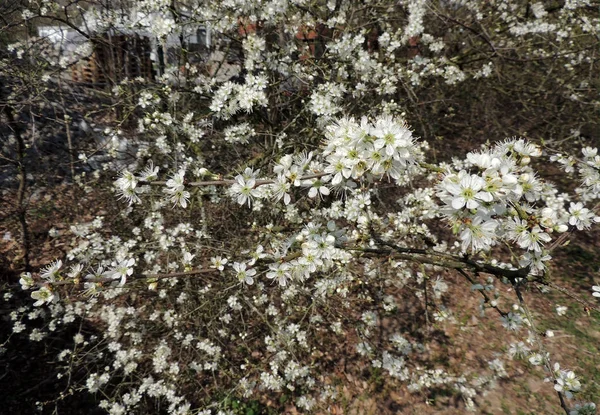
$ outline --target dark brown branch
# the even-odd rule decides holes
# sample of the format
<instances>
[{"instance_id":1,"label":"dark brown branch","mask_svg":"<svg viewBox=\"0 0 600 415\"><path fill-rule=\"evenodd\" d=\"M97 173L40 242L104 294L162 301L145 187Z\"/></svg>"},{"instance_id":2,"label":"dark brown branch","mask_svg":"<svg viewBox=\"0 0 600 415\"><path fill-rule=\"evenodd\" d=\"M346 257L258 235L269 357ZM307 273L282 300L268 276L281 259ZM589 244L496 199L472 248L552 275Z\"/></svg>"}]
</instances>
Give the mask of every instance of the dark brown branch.
<instances>
[{"instance_id":1,"label":"dark brown branch","mask_svg":"<svg viewBox=\"0 0 600 415\"><path fill-rule=\"evenodd\" d=\"M519 280L528 278L530 267L525 267L513 270L502 268L488 264L475 261L466 256L462 256L447 254L425 249L409 248L400 247L390 242L383 240L371 229L371 235L378 244L389 247L392 251L387 250L366 248L362 251L387 255L395 252L396 256L411 261L416 261L422 263L427 263L453 269L461 269L468 268L474 271L492 274L498 277L505 277L514 284ZM412 256L407 254L417 254Z\"/></svg>"},{"instance_id":2,"label":"dark brown branch","mask_svg":"<svg viewBox=\"0 0 600 415\"><path fill-rule=\"evenodd\" d=\"M14 133L17 146L17 164L19 184L17 192L16 209L17 215L21 230L21 235L23 254L23 258L25 271L31 271L29 253L30 255L30 248L29 231L26 216L26 211L25 196L27 188L27 176L25 164L25 145L23 137L24 130L18 115L11 106L5 105L4 111L8 119L8 123Z\"/></svg>"}]
</instances>

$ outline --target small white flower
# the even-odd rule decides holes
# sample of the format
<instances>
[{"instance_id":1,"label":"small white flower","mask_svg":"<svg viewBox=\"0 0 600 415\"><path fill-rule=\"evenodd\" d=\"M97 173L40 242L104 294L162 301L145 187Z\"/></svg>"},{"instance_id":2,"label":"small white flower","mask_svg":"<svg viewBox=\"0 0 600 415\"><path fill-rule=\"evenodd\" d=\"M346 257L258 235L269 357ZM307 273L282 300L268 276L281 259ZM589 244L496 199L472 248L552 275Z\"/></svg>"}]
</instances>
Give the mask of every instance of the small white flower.
<instances>
[{"instance_id":1,"label":"small white flower","mask_svg":"<svg viewBox=\"0 0 600 415\"><path fill-rule=\"evenodd\" d=\"M569 214L570 212L569 223L570 225L575 227L579 230L587 229L591 226L592 222L598 222L600 218L596 217L589 209L585 208L581 202L576 203L570 203Z\"/></svg>"},{"instance_id":2,"label":"small white flower","mask_svg":"<svg viewBox=\"0 0 600 415\"><path fill-rule=\"evenodd\" d=\"M259 194L257 189L255 189L256 183L256 179L252 170L248 168L244 173L244 175L239 175L235 177L235 183L231 186L230 190L231 194L237 198L238 204L243 205L247 203L250 208L253 198Z\"/></svg>"},{"instance_id":3,"label":"small white flower","mask_svg":"<svg viewBox=\"0 0 600 415\"><path fill-rule=\"evenodd\" d=\"M19 281L23 290L27 290L31 288L35 285L35 283L32 276L30 272L23 272Z\"/></svg>"},{"instance_id":4,"label":"small white flower","mask_svg":"<svg viewBox=\"0 0 600 415\"><path fill-rule=\"evenodd\" d=\"M184 265L189 265L195 256L195 255L187 251L184 251L183 254L183 260L182 260Z\"/></svg>"},{"instance_id":5,"label":"small white flower","mask_svg":"<svg viewBox=\"0 0 600 415\"><path fill-rule=\"evenodd\" d=\"M44 279L48 280L52 282L56 281L59 276L60 276L59 273L62 266L62 262L61 260L57 260L49 265L41 272L40 276L43 280Z\"/></svg>"},{"instance_id":6,"label":"small white flower","mask_svg":"<svg viewBox=\"0 0 600 415\"><path fill-rule=\"evenodd\" d=\"M514 314L516 313L509 312L507 315L501 318L502 322L502 325L506 328L511 331L518 331L521 327L523 323L523 318L518 314Z\"/></svg>"},{"instance_id":7,"label":"small white flower","mask_svg":"<svg viewBox=\"0 0 600 415\"><path fill-rule=\"evenodd\" d=\"M544 361L544 357L542 354L538 353L535 353L531 354L528 360L532 365L537 366L542 365Z\"/></svg>"},{"instance_id":8,"label":"small white flower","mask_svg":"<svg viewBox=\"0 0 600 415\"><path fill-rule=\"evenodd\" d=\"M558 316L564 316L566 313L568 308L565 306L557 305L555 309ZM600 287L598 287L599 289L600 291Z\"/></svg>"},{"instance_id":9,"label":"small white flower","mask_svg":"<svg viewBox=\"0 0 600 415\"><path fill-rule=\"evenodd\" d=\"M171 189L183 189L184 187L184 182L185 170L180 170L180 171L176 173L166 182L166 186Z\"/></svg>"},{"instance_id":10,"label":"small white flower","mask_svg":"<svg viewBox=\"0 0 600 415\"><path fill-rule=\"evenodd\" d=\"M558 374L555 383L554 388L556 391L563 392L568 399L572 398L574 392L578 392L581 388L581 384L579 380L573 371L565 370L561 370Z\"/></svg>"},{"instance_id":11,"label":"small white flower","mask_svg":"<svg viewBox=\"0 0 600 415\"><path fill-rule=\"evenodd\" d=\"M40 289L31 293L31 298L38 301L34 302L34 306L40 306L46 303L50 303L54 301L58 300L58 296L54 294L48 286L42 286Z\"/></svg>"},{"instance_id":12,"label":"small white flower","mask_svg":"<svg viewBox=\"0 0 600 415\"><path fill-rule=\"evenodd\" d=\"M326 196L330 194L330 190L325 184L323 180L316 178L318 179L309 180L304 182L303 185L307 186L311 186L309 192L308 196L311 198L315 198L317 196L321 197Z\"/></svg>"},{"instance_id":13,"label":"small white flower","mask_svg":"<svg viewBox=\"0 0 600 415\"><path fill-rule=\"evenodd\" d=\"M184 183L185 170L182 169L177 173L172 176L173 177L166 182L167 189L162 190L166 193L171 196L170 201L174 203L174 206L180 205L182 208L186 208L188 201L191 196L189 192L185 190Z\"/></svg>"},{"instance_id":14,"label":"small white flower","mask_svg":"<svg viewBox=\"0 0 600 415\"><path fill-rule=\"evenodd\" d=\"M512 343L509 348L508 353L512 358L521 358L525 356L530 352L530 348L523 342L522 341L517 343Z\"/></svg>"},{"instance_id":15,"label":"small white flower","mask_svg":"<svg viewBox=\"0 0 600 415\"><path fill-rule=\"evenodd\" d=\"M211 266L209 267L216 269L220 271L224 271L224 265L227 264L228 260L227 258L222 258L221 256L211 257Z\"/></svg>"},{"instance_id":16,"label":"small white flower","mask_svg":"<svg viewBox=\"0 0 600 415\"><path fill-rule=\"evenodd\" d=\"M266 274L267 278L277 280L281 287L285 287L287 284L288 278L289 280L291 276L290 269L290 265L286 263L279 264L269 264L270 271Z\"/></svg>"},{"instance_id":17,"label":"small white flower","mask_svg":"<svg viewBox=\"0 0 600 415\"><path fill-rule=\"evenodd\" d=\"M284 175L278 175L278 176L274 183L271 185L274 197L277 202L283 198L285 206L289 204L291 200L291 196L288 192L290 191L291 185L286 179Z\"/></svg>"},{"instance_id":18,"label":"small white flower","mask_svg":"<svg viewBox=\"0 0 600 415\"><path fill-rule=\"evenodd\" d=\"M368 343L364 342L361 342L356 345L356 350L361 356L365 356L370 354L371 353L373 349L372 348Z\"/></svg>"},{"instance_id":19,"label":"small white flower","mask_svg":"<svg viewBox=\"0 0 600 415\"><path fill-rule=\"evenodd\" d=\"M116 185L119 190L123 191L129 189L135 189L137 185L137 180L133 173L127 170L123 170L120 176L118 180L117 178Z\"/></svg>"},{"instance_id":20,"label":"small white flower","mask_svg":"<svg viewBox=\"0 0 600 415\"><path fill-rule=\"evenodd\" d=\"M120 189L118 190L119 200L123 199L127 202L130 207L133 204L137 204L141 203L141 199L139 198L138 193L139 189L137 188L133 188L127 187L129 188Z\"/></svg>"},{"instance_id":21,"label":"small white flower","mask_svg":"<svg viewBox=\"0 0 600 415\"><path fill-rule=\"evenodd\" d=\"M495 220L488 220L484 222L481 216L477 216L469 222L465 223L462 231L460 235L462 249L465 252L470 245L473 253L482 250L489 249L494 242L496 229L499 223Z\"/></svg>"},{"instance_id":22,"label":"small white flower","mask_svg":"<svg viewBox=\"0 0 600 415\"><path fill-rule=\"evenodd\" d=\"M371 311L367 311L362 314L361 319L366 325L370 327L374 327L377 323L377 315L375 312Z\"/></svg>"},{"instance_id":23,"label":"small white flower","mask_svg":"<svg viewBox=\"0 0 600 415\"><path fill-rule=\"evenodd\" d=\"M478 176L474 175L466 175L461 178L460 183L453 183L449 181L443 183L443 187L451 196L451 205L453 209L458 210L463 208L466 206L467 209L475 209L480 206L480 202L491 202L493 199L490 193L481 191L486 184L485 180Z\"/></svg>"},{"instance_id":24,"label":"small white flower","mask_svg":"<svg viewBox=\"0 0 600 415\"><path fill-rule=\"evenodd\" d=\"M239 281L248 285L252 285L254 282L253 276L257 273L255 269L246 269L247 267L246 263L241 263L235 262L232 266L236 272L236 277Z\"/></svg>"},{"instance_id":25,"label":"small white flower","mask_svg":"<svg viewBox=\"0 0 600 415\"><path fill-rule=\"evenodd\" d=\"M140 180L143 181L149 181L156 180L158 176L159 168L158 166L154 166L152 161L150 161L148 165L145 169L140 175Z\"/></svg>"},{"instance_id":26,"label":"small white flower","mask_svg":"<svg viewBox=\"0 0 600 415\"><path fill-rule=\"evenodd\" d=\"M530 228L526 221L518 218L511 218L513 219L506 224L507 236L508 238L516 241L521 248L541 253L543 244L550 241L552 238L537 225L530 229Z\"/></svg>"},{"instance_id":27,"label":"small white flower","mask_svg":"<svg viewBox=\"0 0 600 415\"><path fill-rule=\"evenodd\" d=\"M112 264L112 268L107 273L109 277L115 280L120 279L120 285L123 285L126 281L127 277L133 274L133 265L135 264L135 260L133 258L129 258L118 263L114 262Z\"/></svg>"}]
</instances>

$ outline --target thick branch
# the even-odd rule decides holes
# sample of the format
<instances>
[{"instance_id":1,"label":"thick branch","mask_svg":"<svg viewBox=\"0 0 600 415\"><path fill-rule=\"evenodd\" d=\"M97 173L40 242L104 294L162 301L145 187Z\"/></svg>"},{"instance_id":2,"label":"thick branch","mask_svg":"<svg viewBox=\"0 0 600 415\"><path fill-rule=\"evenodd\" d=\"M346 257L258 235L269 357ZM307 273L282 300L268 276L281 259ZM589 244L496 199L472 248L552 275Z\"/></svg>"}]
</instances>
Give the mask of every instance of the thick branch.
<instances>
[{"instance_id":1,"label":"thick branch","mask_svg":"<svg viewBox=\"0 0 600 415\"><path fill-rule=\"evenodd\" d=\"M382 249L376 249L366 248L362 251L367 252L389 255L395 252L394 256L405 260L431 264L453 269L462 269L466 268L474 271L492 274L498 277L504 277L513 283L520 279L526 279L530 271L530 267L525 267L517 269L507 269L475 261L466 256L455 255L437 252L432 250L400 247L390 242L384 240L371 229L371 235L378 244L389 247L393 251ZM417 254L415 255L406 255L408 254Z\"/></svg>"}]
</instances>

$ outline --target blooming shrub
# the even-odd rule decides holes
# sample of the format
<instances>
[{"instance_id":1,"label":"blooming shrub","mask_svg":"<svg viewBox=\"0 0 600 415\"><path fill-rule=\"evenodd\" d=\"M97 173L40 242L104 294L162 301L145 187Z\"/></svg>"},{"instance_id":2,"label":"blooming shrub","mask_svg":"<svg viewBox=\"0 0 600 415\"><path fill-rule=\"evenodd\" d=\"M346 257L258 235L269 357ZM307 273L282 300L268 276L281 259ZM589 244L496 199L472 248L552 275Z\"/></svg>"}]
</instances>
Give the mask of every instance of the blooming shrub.
<instances>
[{"instance_id":1,"label":"blooming shrub","mask_svg":"<svg viewBox=\"0 0 600 415\"><path fill-rule=\"evenodd\" d=\"M57 327L86 319L101 328L102 335L78 333L60 358L67 376L78 364L88 371L80 387L99 397L99 406L110 414L143 413L159 406L172 414L209 414L227 410L228 395L247 400L290 395L296 408L305 413L324 411L339 398L324 372L334 359L328 346L344 341L364 366L381 372L392 385L405 385L411 392L444 388L462 399L466 410L477 411L477 398L507 374L503 357L490 357L485 373L453 373L424 357L427 343L396 321L398 306L408 298L422 300L426 324L458 324L446 304L450 272L464 279L473 296L481 297L481 313L491 308L508 334L506 361L515 357L545 368L564 413L593 413L595 404L573 401L583 382L574 371L561 368L544 348L523 292L530 287L557 288L551 273L552 252L576 232L587 231L600 221L593 206L600 193L599 157L596 148L568 149L558 141L567 135L558 121L550 137L508 138L491 135L465 154L440 157L431 149L455 111L448 105L438 120L423 116L420 107L430 97L444 106L445 94L467 94L485 90L505 95L516 64L526 97L548 95L547 105L582 105L581 118L599 107L596 70L600 19L591 1L569 1L559 5L513 1L401 1L397 4L381 0L358 6L352 2L259 1L139 2L127 17L95 4L85 14L99 16L97 30L147 30L158 36L158 44L190 25L209 27L215 32L213 49L230 60L240 59L239 75L229 80L194 62L180 43L177 64L167 65L156 81L125 78L113 84L112 96L134 127L121 127L120 118L104 132L108 159L101 168L116 175L114 188L119 214L71 226L72 244L65 256L37 272L22 273L20 284L36 302L12 315L14 333L25 331L25 319L45 318L44 329L31 332L30 339L40 341ZM573 187L547 179L550 163L579 181ZM57 15L42 1L22 13L25 20ZM27 44L15 44L2 69L31 52ZM531 89L530 78L552 69L556 75ZM65 62L49 56L46 66L54 77ZM314 27L313 44L299 42L296 34ZM239 30L241 16L257 23L252 33ZM80 175L78 183L91 188L102 180ZM515 294L510 300L500 294L503 286ZM593 309L593 298L579 299Z\"/></svg>"}]
</instances>

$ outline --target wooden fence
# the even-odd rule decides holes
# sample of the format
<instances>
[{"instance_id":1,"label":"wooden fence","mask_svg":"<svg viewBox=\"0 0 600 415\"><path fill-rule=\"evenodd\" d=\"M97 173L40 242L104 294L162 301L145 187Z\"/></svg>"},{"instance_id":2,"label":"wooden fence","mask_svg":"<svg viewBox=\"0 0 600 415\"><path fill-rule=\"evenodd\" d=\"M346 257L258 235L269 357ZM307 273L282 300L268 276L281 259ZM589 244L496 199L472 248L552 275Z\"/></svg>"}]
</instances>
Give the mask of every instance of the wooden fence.
<instances>
[{"instance_id":1,"label":"wooden fence","mask_svg":"<svg viewBox=\"0 0 600 415\"><path fill-rule=\"evenodd\" d=\"M105 35L94 40L94 47L91 56L71 67L71 77L74 82L89 84L98 87L104 87L116 84L126 78L132 79L139 77L149 80L154 80L154 71L152 66L150 41L147 37L120 34L118 35Z\"/></svg>"}]
</instances>

